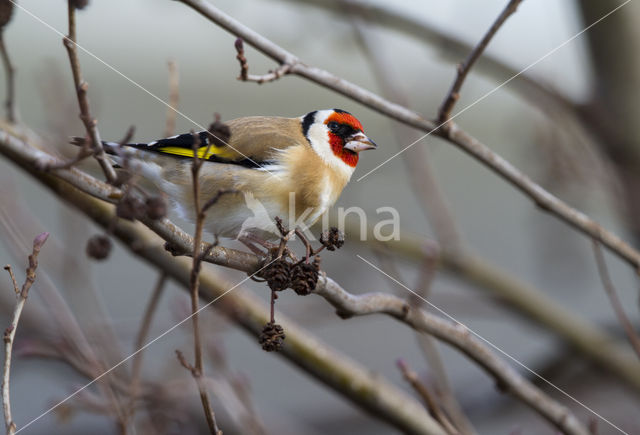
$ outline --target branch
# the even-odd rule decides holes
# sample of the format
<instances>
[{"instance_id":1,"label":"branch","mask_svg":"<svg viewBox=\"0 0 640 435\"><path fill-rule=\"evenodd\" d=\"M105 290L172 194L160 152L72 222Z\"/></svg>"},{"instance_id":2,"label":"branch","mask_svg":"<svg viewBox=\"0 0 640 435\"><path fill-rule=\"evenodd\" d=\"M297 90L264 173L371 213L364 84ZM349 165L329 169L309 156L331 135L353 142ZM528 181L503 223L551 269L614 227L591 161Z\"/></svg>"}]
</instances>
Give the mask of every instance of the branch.
<instances>
[{"instance_id":1,"label":"branch","mask_svg":"<svg viewBox=\"0 0 640 435\"><path fill-rule=\"evenodd\" d=\"M102 144L96 125L96 120L91 116L87 94L88 84L83 80L77 53L75 14L76 4L75 0L68 0L68 18L69 34L63 39L63 43L68 53L80 110L80 118L84 125L91 142L95 157L103 171L108 182L111 183L115 181L117 177L115 171L106 157L103 149Z\"/></svg>"},{"instance_id":2,"label":"branch","mask_svg":"<svg viewBox=\"0 0 640 435\"><path fill-rule=\"evenodd\" d=\"M571 207L535 183L510 163L494 152L487 146L465 132L450 121L446 132L441 129L437 130L437 124L424 118L419 114L400 105L391 102L375 94L322 69L304 64L297 57L261 35L242 24L215 7L203 0L179 0L231 33L239 37L267 56L282 64L291 64L290 73L298 75L327 88L333 90L400 122L423 131L443 138L463 150L495 172L527 196L543 210L550 213L591 238L596 238L605 246L636 269L640 268L640 253L613 233L607 230L585 214Z\"/></svg>"},{"instance_id":3,"label":"branch","mask_svg":"<svg viewBox=\"0 0 640 435\"><path fill-rule=\"evenodd\" d=\"M510 0L509 2L481 40L474 48L463 63L459 65L458 64L456 78L442 104L439 110L439 122L442 123L449 121L451 112L454 106L459 99L461 87L469 72L486 48L493 37L509 16L515 12L522 0Z\"/></svg>"},{"instance_id":4,"label":"branch","mask_svg":"<svg viewBox=\"0 0 640 435\"><path fill-rule=\"evenodd\" d=\"M6 46L4 36L4 29L0 27L0 54L6 75L7 87L6 91L7 95L5 102L5 106L7 111L7 118L10 123L17 123L18 117L15 101L15 69L11 62Z\"/></svg>"},{"instance_id":5,"label":"branch","mask_svg":"<svg viewBox=\"0 0 640 435\"><path fill-rule=\"evenodd\" d=\"M287 63L282 64L274 70L270 70L267 74L261 75L252 75L248 73L249 68L247 59L246 58L244 52L243 42L241 38L236 38L235 46L237 53L236 59L239 61L241 70L238 80L244 81L255 82L259 84L274 81L287 74L291 71L291 64Z\"/></svg>"},{"instance_id":6,"label":"branch","mask_svg":"<svg viewBox=\"0 0 640 435\"><path fill-rule=\"evenodd\" d=\"M202 380L204 376L202 349L199 321L199 277L202 261L201 249L202 237L205 216L205 210L201 205L200 184L199 175L203 162L198 156L198 149L200 145L199 136L194 134L194 141L193 148L194 156L191 167L192 179L192 190L196 220L193 240L192 259L192 266L189 283L192 309L191 317L193 326L194 346L195 364L190 370L197 384L203 408L211 435L222 435L222 431L219 429L206 387ZM189 368L181 353L177 351L178 358L185 367ZM209 143L203 155L207 156L212 143ZM216 199L221 196L219 193Z\"/></svg>"},{"instance_id":7,"label":"branch","mask_svg":"<svg viewBox=\"0 0 640 435\"><path fill-rule=\"evenodd\" d=\"M5 422L7 430L7 434L14 434L16 431L16 426L12 418L10 398L10 371L13 345L18 323L28 296L29 291L36 278L36 270L38 266L37 259L41 249L50 234L45 232L37 236L33 242L33 249L32 254L28 256L29 264L26 270L26 278L21 290L18 287L13 273L10 266L5 267L9 272L14 288L15 293L18 299L13 314L12 320L9 327L5 331L4 335L5 351L5 357L2 386L2 394Z\"/></svg>"},{"instance_id":8,"label":"branch","mask_svg":"<svg viewBox=\"0 0 640 435\"><path fill-rule=\"evenodd\" d=\"M633 349L638 357L640 358L640 340L631 322L627 316L621 303L618 297L607 268L603 253L598 242L594 240L593 243L593 248L598 270L603 286L618 319L624 330Z\"/></svg>"},{"instance_id":9,"label":"branch","mask_svg":"<svg viewBox=\"0 0 640 435\"><path fill-rule=\"evenodd\" d=\"M510 393L537 412L563 432L569 434L588 434L588 430L576 418L569 409L558 403L537 388L529 381L521 376L510 366L493 354L490 349L472 335L464 325L456 324L428 313L421 309L414 309L399 297L383 293L369 293L354 295L347 292L323 273L314 292L322 297L335 307L338 315L344 318L379 313L387 314L419 331L429 334L453 346L468 356L495 379L499 388Z\"/></svg>"},{"instance_id":10,"label":"branch","mask_svg":"<svg viewBox=\"0 0 640 435\"><path fill-rule=\"evenodd\" d=\"M434 174L426 147L418 147L410 157L407 153L400 154L406 166L411 188L425 216L433 228L438 241L444 249L453 250L462 248L462 240L453 215ZM383 95L395 102L407 105L409 100L406 94L396 83L396 76L390 69L390 65L385 59L382 47L363 19L369 19L368 11L353 2L344 0L347 10L352 17L351 21L358 41L371 65L375 76ZM420 138L416 132L403 125L391 122L395 134L398 147L405 143L412 143Z\"/></svg>"},{"instance_id":11,"label":"branch","mask_svg":"<svg viewBox=\"0 0 640 435\"><path fill-rule=\"evenodd\" d=\"M443 427L449 435L457 435L460 433L452 424L440 408L436 400L428 389L420 380L416 372L411 369L405 361L401 359L397 361L397 366L401 372L404 378L422 399L430 413Z\"/></svg>"},{"instance_id":12,"label":"branch","mask_svg":"<svg viewBox=\"0 0 640 435\"><path fill-rule=\"evenodd\" d=\"M169 137L175 134L177 109L179 101L179 74L177 65L174 60L168 60L169 84L169 106L167 109L164 137Z\"/></svg>"},{"instance_id":13,"label":"branch","mask_svg":"<svg viewBox=\"0 0 640 435\"><path fill-rule=\"evenodd\" d=\"M147 340L148 335L154 315L161 297L167 278L166 273L161 272L145 310L141 324L135 340L135 350L142 349ZM135 402L139 396L140 376L144 352L142 350L134 355L132 365L130 387L129 393L130 397L130 402L128 408L130 413L129 418L133 418L136 408Z\"/></svg>"},{"instance_id":14,"label":"branch","mask_svg":"<svg viewBox=\"0 0 640 435\"><path fill-rule=\"evenodd\" d=\"M196 367L190 364L186 359L186 358L180 350L176 350L175 352L178 360L183 367L189 371L196 382L199 390L203 407L206 417L210 432L213 435L222 435L222 431L218 427L216 422L215 415L209 401L205 379L201 371Z\"/></svg>"},{"instance_id":15,"label":"branch","mask_svg":"<svg viewBox=\"0 0 640 435\"><path fill-rule=\"evenodd\" d=\"M622 343L602 328L590 321L576 315L545 295L547 292L532 286L493 265L480 256L469 252L459 251L455 252L439 249L440 255L437 259L437 266L456 279L461 280L487 292L506 307L515 311L564 340L578 352L624 382L633 386L636 390L640 390L640 366L634 354L628 351L626 344ZM427 242L424 238L402 232L399 241L384 242L384 246L394 255L420 263L424 262L424 247ZM345 233L358 233L358 228L351 230L347 225ZM367 239L372 237L371 230L367 235Z\"/></svg>"},{"instance_id":16,"label":"branch","mask_svg":"<svg viewBox=\"0 0 640 435\"><path fill-rule=\"evenodd\" d=\"M345 19L345 9L342 5L347 4L351 9L359 11L368 24L373 23L381 27L390 29L428 44L436 48L440 48L439 53L448 59L456 59L469 53L474 47L446 28L439 28L433 24L420 19L414 14L408 14L390 4L375 4L366 0L279 0L302 5L306 5L334 12L336 19ZM510 84L514 91L518 92L529 102L533 101L546 114L549 104L561 107L575 115L579 109L576 104L547 83L542 83L525 73L519 71L498 58L486 53L478 60L476 69L495 81L502 82L511 77L515 77Z\"/></svg>"}]
</instances>

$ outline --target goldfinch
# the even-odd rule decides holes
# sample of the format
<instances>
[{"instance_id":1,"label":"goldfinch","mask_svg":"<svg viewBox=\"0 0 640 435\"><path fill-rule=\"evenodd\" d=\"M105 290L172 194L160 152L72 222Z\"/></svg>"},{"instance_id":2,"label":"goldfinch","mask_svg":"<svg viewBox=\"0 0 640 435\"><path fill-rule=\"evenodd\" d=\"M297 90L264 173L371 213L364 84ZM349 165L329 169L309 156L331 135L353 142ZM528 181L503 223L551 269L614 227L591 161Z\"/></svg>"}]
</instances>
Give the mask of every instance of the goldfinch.
<instances>
[{"instance_id":1,"label":"goldfinch","mask_svg":"<svg viewBox=\"0 0 640 435\"><path fill-rule=\"evenodd\" d=\"M279 237L272 220L278 215L288 227L296 223L310 226L330 207L335 203L354 171L361 151L376 148L376 144L365 135L361 123L350 113L337 109L316 110L298 118L256 116L239 118L225 123L230 128L230 138L226 144L214 139L210 144L211 135L205 131L197 133L199 140L198 156L205 160L200 170L199 177L202 204L221 191L233 191L224 195L207 211L204 228L213 235L241 240L251 247L250 243L269 240ZM195 218L191 172L194 141L194 134L182 134L144 144L127 144L122 147L112 142L104 142L106 151L114 156L115 162L119 164L126 158L129 169L151 181L166 194L181 217L193 222Z\"/></svg>"}]
</instances>

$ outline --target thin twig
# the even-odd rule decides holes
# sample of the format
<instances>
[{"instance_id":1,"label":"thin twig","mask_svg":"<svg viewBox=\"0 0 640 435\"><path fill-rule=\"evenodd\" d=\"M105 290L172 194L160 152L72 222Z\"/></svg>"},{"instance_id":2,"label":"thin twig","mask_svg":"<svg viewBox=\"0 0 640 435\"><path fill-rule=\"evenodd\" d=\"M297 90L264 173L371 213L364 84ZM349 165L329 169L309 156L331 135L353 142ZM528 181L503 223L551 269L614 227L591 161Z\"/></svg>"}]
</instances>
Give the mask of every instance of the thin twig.
<instances>
[{"instance_id":1,"label":"thin twig","mask_svg":"<svg viewBox=\"0 0 640 435\"><path fill-rule=\"evenodd\" d=\"M288 63L283 63L274 70L270 70L267 74L261 75L253 75L248 73L249 69L248 62L245 56L243 42L242 38L237 38L234 45L237 52L236 59L239 61L241 70L237 80L252 82L255 82L259 84L274 81L287 74L291 71L292 64Z\"/></svg>"},{"instance_id":2,"label":"thin twig","mask_svg":"<svg viewBox=\"0 0 640 435\"><path fill-rule=\"evenodd\" d=\"M436 374L433 378L435 392L440 396L443 406L453 425L461 434L468 435L476 433L471 423L463 411L455 396L435 339L431 336L415 330L416 339L429 367ZM385 276L398 296L407 298L410 306L416 309L421 309L425 302L430 296L431 285L436 273L439 259L437 243L430 241L424 244L424 258L420 265L416 287L416 293L404 294L398 294L399 289L397 285L389 276ZM388 246L382 245L386 250L376 250L384 269L389 271L389 275L400 276Z\"/></svg>"},{"instance_id":3,"label":"thin twig","mask_svg":"<svg viewBox=\"0 0 640 435\"><path fill-rule=\"evenodd\" d=\"M419 347L435 376L434 380L436 392L441 398L443 406L455 427L463 434L472 434L476 432L468 418L463 411L455 395L441 355L436 340L429 335L417 333L416 336ZM431 240L424 244L423 251L424 258L419 265L419 274L415 287L417 295L412 293L409 300L413 307L421 308L425 305L424 300L429 300L431 295L432 283L436 275L441 251L438 245Z\"/></svg>"},{"instance_id":4,"label":"thin twig","mask_svg":"<svg viewBox=\"0 0 640 435\"><path fill-rule=\"evenodd\" d=\"M222 431L217 426L214 412L210 404L207 391L207 387L204 381L202 372L196 367L189 363L183 353L179 350L175 350L176 356L182 366L189 371L196 382L199 390L204 410L211 434L216 435L222 435Z\"/></svg>"},{"instance_id":5,"label":"thin twig","mask_svg":"<svg viewBox=\"0 0 640 435\"><path fill-rule=\"evenodd\" d=\"M91 142L86 140L78 152L75 156L66 161L62 161L56 164L53 164L43 167L44 170L67 169L73 166L89 157L91 157L94 153L90 146Z\"/></svg>"},{"instance_id":6,"label":"thin twig","mask_svg":"<svg viewBox=\"0 0 640 435\"><path fill-rule=\"evenodd\" d=\"M205 211L201 206L199 174L203 161L198 154L200 144L199 135L193 134L194 140L193 148L194 154L191 170L192 174L192 191L196 218L194 238L192 265L190 276L190 290L191 300L195 363L191 372L198 386L201 400L208 426L211 434L216 435L223 434L218 426L208 393L205 384L201 381L204 376L203 357L199 321L199 276L202 263L201 246L203 229L205 217ZM210 141L203 155L207 155L211 146ZM212 244L207 250L213 249ZM180 360L181 353L177 353ZM216 198L220 197L220 193Z\"/></svg>"},{"instance_id":7,"label":"thin twig","mask_svg":"<svg viewBox=\"0 0 640 435\"><path fill-rule=\"evenodd\" d=\"M19 287L12 268L11 265L7 264L4 268L9 274L11 279L14 290L17 296L18 294L19 296Z\"/></svg>"},{"instance_id":8,"label":"thin twig","mask_svg":"<svg viewBox=\"0 0 640 435\"><path fill-rule=\"evenodd\" d=\"M630 320L627 316L623 307L619 299L615 288L610 277L604 256L598 240L593 239L593 247L599 275L600 275L601 281L616 315L626 334L630 343L638 358L640 358L640 338L634 328Z\"/></svg>"},{"instance_id":9,"label":"thin twig","mask_svg":"<svg viewBox=\"0 0 640 435\"><path fill-rule=\"evenodd\" d=\"M460 90L469 72L486 48L491 40L510 15L514 13L522 0L510 0L504 9L494 22L480 41L474 48L464 62L457 67L457 71L456 78L442 104L439 110L439 122L444 123L450 119L451 112L460 95Z\"/></svg>"},{"instance_id":10,"label":"thin twig","mask_svg":"<svg viewBox=\"0 0 640 435\"><path fill-rule=\"evenodd\" d=\"M164 133L164 137L169 137L175 134L176 120L178 104L179 104L179 74L177 65L174 60L168 60L169 84L169 107L167 108L165 132Z\"/></svg>"},{"instance_id":11,"label":"thin twig","mask_svg":"<svg viewBox=\"0 0 640 435\"><path fill-rule=\"evenodd\" d=\"M139 394L140 378L144 349L153 318L162 295L167 278L167 275L163 270L159 276L156 284L146 307L140 327L136 337L134 350L140 349L133 358L131 376L130 401L128 409L130 412L129 418L133 417L136 408L135 403Z\"/></svg>"},{"instance_id":12,"label":"thin twig","mask_svg":"<svg viewBox=\"0 0 640 435\"><path fill-rule=\"evenodd\" d=\"M397 361L397 366L405 379L424 401L426 406L430 413L442 426L449 435L458 435L459 433L442 411L436 400L426 386L421 381L416 372L412 370L404 360L401 359Z\"/></svg>"},{"instance_id":13,"label":"thin twig","mask_svg":"<svg viewBox=\"0 0 640 435\"><path fill-rule=\"evenodd\" d=\"M5 106L7 111L7 118L10 123L17 123L18 117L15 99L15 68L11 62L4 38L4 28L0 28L0 57L1 55L6 76L7 88L6 90L7 94L5 102Z\"/></svg>"},{"instance_id":14,"label":"thin twig","mask_svg":"<svg viewBox=\"0 0 640 435\"><path fill-rule=\"evenodd\" d=\"M115 181L117 177L115 171L106 157L104 151L96 124L96 120L91 116L87 94L88 84L83 80L77 53L76 18L75 11L76 9L74 0L68 0L68 19L69 33L63 40L64 45L68 53L76 91L80 110L80 118L84 125L88 136L90 138L95 157L103 171L108 182L111 183Z\"/></svg>"},{"instance_id":15,"label":"thin twig","mask_svg":"<svg viewBox=\"0 0 640 435\"><path fill-rule=\"evenodd\" d=\"M439 243L444 249L451 250L462 249L462 240L453 215L435 176L426 147L418 147L412 154L402 153L401 155L406 166L411 188L426 217L432 225ZM382 94L394 102L408 106L409 98L397 83L396 76L390 69L392 65L387 60L381 47L384 46L377 39L364 20L370 20L369 11L359 3L348 0L341 0L346 10L350 12L351 20L356 37L372 67L376 80L381 88ZM414 130L402 125L392 122L392 127L396 137L398 145L413 142L420 138Z\"/></svg>"},{"instance_id":16,"label":"thin twig","mask_svg":"<svg viewBox=\"0 0 640 435\"><path fill-rule=\"evenodd\" d=\"M344 4L359 11L366 20L366 25L370 28L377 26L383 28L390 29L430 45L435 48L438 54L448 60L467 55L474 48L467 41L455 33L451 26L438 27L434 23L421 19L418 14L407 13L391 4L382 3L378 4L366 0L280 0L299 5L307 5L333 12L337 19L345 19ZM548 114L547 107L552 106L560 107L575 117L580 117L581 106L576 103L553 87L551 83L543 83L525 72L523 73L498 57L485 52L478 61L474 68L494 81L501 82L510 77L516 76L510 84L510 88L519 93L527 102L536 104L544 112Z\"/></svg>"},{"instance_id":17,"label":"thin twig","mask_svg":"<svg viewBox=\"0 0 640 435\"><path fill-rule=\"evenodd\" d=\"M240 193L240 191L236 189L222 189L217 191L215 195L206 202L202 207L202 213L205 213L211 207L217 203L220 198L224 195L229 194L233 194Z\"/></svg>"},{"instance_id":18,"label":"thin twig","mask_svg":"<svg viewBox=\"0 0 640 435\"><path fill-rule=\"evenodd\" d=\"M29 291L35 280L36 276L36 270L38 266L38 256L42 247L49 236L48 231L37 235L33 242L33 249L32 253L28 258L28 266L26 269L26 278L21 290L18 287L14 276L10 267L6 268L9 270L16 295L18 300L14 309L13 316L10 325L4 332L5 354L4 368L2 382L2 395L5 421L7 434L14 434L16 431L16 426L13 420L11 412L10 393L10 371L13 345L18 323L28 296Z\"/></svg>"},{"instance_id":19,"label":"thin twig","mask_svg":"<svg viewBox=\"0 0 640 435\"><path fill-rule=\"evenodd\" d=\"M92 149L92 142L86 138L75 137L69 142L73 145L80 146L80 149L74 157L66 161L42 163L42 169L48 171L60 169L67 169L72 167L89 157L95 156L95 150ZM130 126L122 139L117 143L121 146L129 142L133 136L135 130L135 126ZM128 161L125 157L123 160L123 167L128 170Z\"/></svg>"}]
</instances>

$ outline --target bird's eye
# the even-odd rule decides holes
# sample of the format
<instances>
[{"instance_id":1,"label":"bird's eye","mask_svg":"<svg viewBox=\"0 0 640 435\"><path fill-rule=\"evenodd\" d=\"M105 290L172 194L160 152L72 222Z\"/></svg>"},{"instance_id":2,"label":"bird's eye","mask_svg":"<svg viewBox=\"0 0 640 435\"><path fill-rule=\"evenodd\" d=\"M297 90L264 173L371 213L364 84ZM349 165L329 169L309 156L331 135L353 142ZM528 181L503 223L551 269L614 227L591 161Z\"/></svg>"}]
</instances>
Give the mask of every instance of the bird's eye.
<instances>
[{"instance_id":1,"label":"bird's eye","mask_svg":"<svg viewBox=\"0 0 640 435\"><path fill-rule=\"evenodd\" d=\"M330 130L334 132L339 129L339 125L337 122L333 121L332 121L327 124L327 125Z\"/></svg>"}]
</instances>

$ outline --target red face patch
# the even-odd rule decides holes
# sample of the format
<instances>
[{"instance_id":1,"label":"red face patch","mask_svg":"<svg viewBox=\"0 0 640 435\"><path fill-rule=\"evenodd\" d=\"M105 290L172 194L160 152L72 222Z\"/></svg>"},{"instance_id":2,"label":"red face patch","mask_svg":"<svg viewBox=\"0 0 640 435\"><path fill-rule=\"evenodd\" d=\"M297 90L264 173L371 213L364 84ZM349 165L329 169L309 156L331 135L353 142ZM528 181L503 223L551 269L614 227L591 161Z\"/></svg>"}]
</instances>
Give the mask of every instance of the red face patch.
<instances>
[{"instance_id":1,"label":"red face patch","mask_svg":"<svg viewBox=\"0 0 640 435\"><path fill-rule=\"evenodd\" d=\"M329 143L334 154L349 166L354 167L357 165L359 154L350 150L344 149L344 138L330 131L329 132ZM352 115L346 112L334 112L326 119L324 123L335 122L342 125L346 125L357 131L362 131L363 128L360 122Z\"/></svg>"},{"instance_id":2,"label":"red face patch","mask_svg":"<svg viewBox=\"0 0 640 435\"><path fill-rule=\"evenodd\" d=\"M344 148L344 139L336 134L329 132L329 142L333 153L345 163L349 166L354 167L357 165L358 159L359 157L358 153L353 152Z\"/></svg>"}]
</instances>

